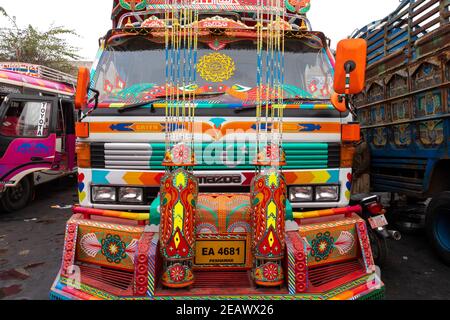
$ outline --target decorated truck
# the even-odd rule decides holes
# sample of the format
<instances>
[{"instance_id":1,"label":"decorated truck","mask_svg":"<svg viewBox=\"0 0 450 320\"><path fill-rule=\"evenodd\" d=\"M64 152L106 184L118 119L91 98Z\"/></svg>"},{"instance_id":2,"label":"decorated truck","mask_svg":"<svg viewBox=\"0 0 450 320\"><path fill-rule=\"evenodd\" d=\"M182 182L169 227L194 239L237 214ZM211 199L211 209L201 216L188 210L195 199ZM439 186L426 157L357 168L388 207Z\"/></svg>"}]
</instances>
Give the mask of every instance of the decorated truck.
<instances>
[{"instance_id":1,"label":"decorated truck","mask_svg":"<svg viewBox=\"0 0 450 320\"><path fill-rule=\"evenodd\" d=\"M101 40L101 47L92 70L80 69L75 105L83 111L82 120L76 125L79 200L67 225L61 269L51 290L51 299L145 299L156 300L179 299L374 299L383 297L384 286L375 267L366 217L369 209L374 229L382 230L385 225L382 209L373 198L366 199L361 205L349 206L355 143L360 140L360 128L348 110L349 96L364 89L366 42L362 40L346 40L339 43L336 61L323 33L313 31L306 15L310 1L221 0L179 1L166 0L136 1L115 0L113 8L113 27Z\"/></svg>"},{"instance_id":2,"label":"decorated truck","mask_svg":"<svg viewBox=\"0 0 450 320\"><path fill-rule=\"evenodd\" d=\"M32 200L35 186L45 183L73 172L75 165L75 111L73 102L75 78L67 74L46 67L22 63L0 62L0 122L0 212L14 212L23 208Z\"/></svg>"},{"instance_id":3,"label":"decorated truck","mask_svg":"<svg viewBox=\"0 0 450 320\"><path fill-rule=\"evenodd\" d=\"M414 228L426 227L429 239L438 254L446 263L450 263L450 166L449 155L450 47L449 0L410 1L406 0L401 2L397 10L385 18L358 30L353 37L368 40L368 57L367 84L365 90L354 99L360 121L362 125L365 139L370 146L372 157L371 179L373 191L398 194L403 197L392 197L394 213L402 224ZM420 204L431 198L431 203Z\"/></svg>"}]
</instances>

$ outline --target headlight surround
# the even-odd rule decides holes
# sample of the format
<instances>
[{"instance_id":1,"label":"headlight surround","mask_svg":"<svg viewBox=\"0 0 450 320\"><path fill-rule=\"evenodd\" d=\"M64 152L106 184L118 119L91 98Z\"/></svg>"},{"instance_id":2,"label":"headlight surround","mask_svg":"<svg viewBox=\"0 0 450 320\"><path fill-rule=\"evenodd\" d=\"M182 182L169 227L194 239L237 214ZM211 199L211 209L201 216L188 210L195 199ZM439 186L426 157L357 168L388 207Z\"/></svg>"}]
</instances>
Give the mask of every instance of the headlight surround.
<instances>
[{"instance_id":1,"label":"headlight surround","mask_svg":"<svg viewBox=\"0 0 450 320\"><path fill-rule=\"evenodd\" d=\"M116 202L117 198L116 192L116 188L114 187L99 186L96 186L92 187L92 196L93 202L103 202L107 203Z\"/></svg>"},{"instance_id":2,"label":"headlight surround","mask_svg":"<svg viewBox=\"0 0 450 320\"><path fill-rule=\"evenodd\" d=\"M316 191L315 200L318 202L339 201L339 186L318 186L320 187L316 187Z\"/></svg>"},{"instance_id":3,"label":"headlight surround","mask_svg":"<svg viewBox=\"0 0 450 320\"><path fill-rule=\"evenodd\" d=\"M119 189L119 202L128 203L143 203L144 197L144 192L143 188L129 187L123 187Z\"/></svg>"},{"instance_id":4,"label":"headlight surround","mask_svg":"<svg viewBox=\"0 0 450 320\"><path fill-rule=\"evenodd\" d=\"M299 186L295 187L291 187L289 190L289 197L290 201L295 203L302 202L311 202L313 201L313 197L314 191L312 186Z\"/></svg>"}]
</instances>

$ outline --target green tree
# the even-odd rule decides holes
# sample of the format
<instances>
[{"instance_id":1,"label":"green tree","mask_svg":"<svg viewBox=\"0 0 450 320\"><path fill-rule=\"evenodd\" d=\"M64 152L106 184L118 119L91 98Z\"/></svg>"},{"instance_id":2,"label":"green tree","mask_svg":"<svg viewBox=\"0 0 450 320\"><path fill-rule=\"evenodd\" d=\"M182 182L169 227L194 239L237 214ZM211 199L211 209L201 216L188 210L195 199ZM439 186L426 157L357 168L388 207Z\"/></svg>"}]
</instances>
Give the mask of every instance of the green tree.
<instances>
[{"instance_id":1,"label":"green tree","mask_svg":"<svg viewBox=\"0 0 450 320\"><path fill-rule=\"evenodd\" d=\"M0 15L7 19L9 27L5 28L0 28L0 61L29 63L42 65L65 72L74 73L75 69L70 62L81 58L78 54L79 48L70 45L66 38L69 36L78 36L75 31L67 28L50 26L47 31L41 32L31 25L24 28L19 27L17 23L16 17L9 15L2 6L0 8Z\"/></svg>"}]
</instances>

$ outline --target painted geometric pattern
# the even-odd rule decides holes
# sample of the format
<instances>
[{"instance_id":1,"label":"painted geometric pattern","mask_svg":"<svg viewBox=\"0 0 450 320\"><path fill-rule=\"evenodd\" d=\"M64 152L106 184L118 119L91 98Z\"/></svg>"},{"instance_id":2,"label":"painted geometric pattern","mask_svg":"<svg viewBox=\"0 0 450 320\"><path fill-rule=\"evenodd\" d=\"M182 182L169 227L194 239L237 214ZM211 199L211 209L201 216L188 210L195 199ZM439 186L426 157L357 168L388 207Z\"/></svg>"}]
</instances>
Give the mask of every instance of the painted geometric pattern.
<instances>
[{"instance_id":1,"label":"painted geometric pattern","mask_svg":"<svg viewBox=\"0 0 450 320\"><path fill-rule=\"evenodd\" d=\"M375 269L375 265L369 238L368 239L367 225L365 221L361 221L356 224L356 228L359 240L360 247L363 255L363 260L366 267L367 274L368 273L372 273Z\"/></svg>"},{"instance_id":2,"label":"painted geometric pattern","mask_svg":"<svg viewBox=\"0 0 450 320\"><path fill-rule=\"evenodd\" d=\"M332 184L339 183L339 170L310 170L312 171L294 172L289 172L291 171L284 172L285 177L288 185L297 184Z\"/></svg>"},{"instance_id":3,"label":"painted geometric pattern","mask_svg":"<svg viewBox=\"0 0 450 320\"><path fill-rule=\"evenodd\" d=\"M278 172L274 169L270 169L266 172L262 173L256 177L253 183L251 192L252 198L253 220L253 247L255 255L258 259L275 258L283 257L285 245L285 220L287 192L286 183L283 175Z\"/></svg>"},{"instance_id":4,"label":"painted geometric pattern","mask_svg":"<svg viewBox=\"0 0 450 320\"><path fill-rule=\"evenodd\" d=\"M64 247L63 255L62 268L62 274L67 274L71 272L70 268L74 265L75 259L75 255L76 253L74 249L76 245L77 240L78 228L77 224L69 221L66 227L66 231Z\"/></svg>"},{"instance_id":5,"label":"painted geometric pattern","mask_svg":"<svg viewBox=\"0 0 450 320\"><path fill-rule=\"evenodd\" d=\"M141 234L131 233L109 229L101 229L94 227L80 226L78 233L78 243L76 251L76 257L78 261L95 264L96 265L112 267L116 269L134 271L135 255Z\"/></svg>"},{"instance_id":6,"label":"painted geometric pattern","mask_svg":"<svg viewBox=\"0 0 450 320\"><path fill-rule=\"evenodd\" d=\"M355 225L348 225L328 228L321 230L310 231L305 233L301 232L301 234L306 244L306 249L308 256L308 266L315 266L337 262L349 259L356 258L358 252L357 239Z\"/></svg>"},{"instance_id":7,"label":"painted geometric pattern","mask_svg":"<svg viewBox=\"0 0 450 320\"><path fill-rule=\"evenodd\" d=\"M221 194L200 194L196 214L196 234L214 234L237 233L251 233L251 228L250 201L250 196L243 194L237 194L231 195Z\"/></svg>"},{"instance_id":8,"label":"painted geometric pattern","mask_svg":"<svg viewBox=\"0 0 450 320\"><path fill-rule=\"evenodd\" d=\"M145 296L147 292L149 268L149 260L152 243L154 237L154 233L149 233L145 232L142 236L135 254L135 259L134 257L135 265L134 288L134 295L139 296Z\"/></svg>"},{"instance_id":9,"label":"painted geometric pattern","mask_svg":"<svg viewBox=\"0 0 450 320\"><path fill-rule=\"evenodd\" d=\"M195 211L198 199L198 181L194 176L183 169L178 169L172 173L166 174L162 181L161 192L161 220L160 231L161 251L164 257L168 259L188 259L193 257L194 253L193 249L195 242Z\"/></svg>"},{"instance_id":10,"label":"painted geometric pattern","mask_svg":"<svg viewBox=\"0 0 450 320\"><path fill-rule=\"evenodd\" d=\"M308 271L307 254L306 246L304 241L297 232L288 232L286 237L286 241L288 257L288 287L290 294L302 293L307 291L308 287Z\"/></svg>"},{"instance_id":11,"label":"painted geometric pattern","mask_svg":"<svg viewBox=\"0 0 450 320\"><path fill-rule=\"evenodd\" d=\"M162 177L164 176L164 172L145 172L102 170L92 170L92 183L101 185L113 184L142 186L160 186ZM288 185L301 184L335 184L339 183L339 169L332 169L330 170L318 170L296 171L286 170L285 175L286 181ZM254 175L254 171L250 172L243 172L243 185L249 185ZM289 163L289 156L287 160Z\"/></svg>"}]
</instances>

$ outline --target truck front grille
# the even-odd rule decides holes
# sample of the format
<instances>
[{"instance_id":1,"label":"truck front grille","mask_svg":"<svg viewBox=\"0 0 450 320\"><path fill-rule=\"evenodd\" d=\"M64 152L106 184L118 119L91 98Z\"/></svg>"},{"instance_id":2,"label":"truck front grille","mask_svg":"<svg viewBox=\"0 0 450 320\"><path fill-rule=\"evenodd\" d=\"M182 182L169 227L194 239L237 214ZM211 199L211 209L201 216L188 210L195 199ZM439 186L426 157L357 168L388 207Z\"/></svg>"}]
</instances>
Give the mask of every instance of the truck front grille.
<instances>
[{"instance_id":1,"label":"truck front grille","mask_svg":"<svg viewBox=\"0 0 450 320\"><path fill-rule=\"evenodd\" d=\"M147 170L162 170L166 169L162 165L166 148L164 143L92 143L91 150L92 169ZM211 144L197 144L195 147L196 158L199 165L194 168L198 171L231 170L254 170L253 162L254 158L250 151L254 149L254 145L249 143L235 144L225 147L225 143L213 143ZM325 169L330 168L339 168L340 164L340 145L336 143L285 143L283 146L286 154L287 166L283 167L287 170Z\"/></svg>"}]
</instances>

